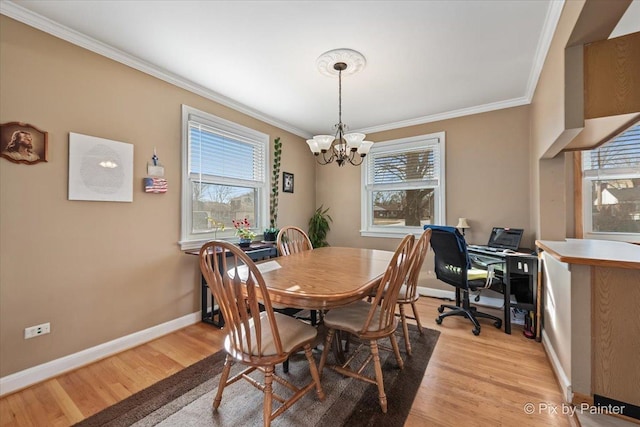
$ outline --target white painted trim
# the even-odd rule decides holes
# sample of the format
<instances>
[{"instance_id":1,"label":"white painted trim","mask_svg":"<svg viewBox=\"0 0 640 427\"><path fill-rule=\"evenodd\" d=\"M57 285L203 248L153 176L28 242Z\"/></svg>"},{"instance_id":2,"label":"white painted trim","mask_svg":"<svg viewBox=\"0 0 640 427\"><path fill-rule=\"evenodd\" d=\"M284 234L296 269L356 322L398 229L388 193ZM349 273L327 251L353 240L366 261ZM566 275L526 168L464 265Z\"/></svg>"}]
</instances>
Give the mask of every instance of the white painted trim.
<instances>
[{"instance_id":1,"label":"white painted trim","mask_svg":"<svg viewBox=\"0 0 640 427\"><path fill-rule=\"evenodd\" d=\"M60 24L22 7L10 1L3 0L0 4L0 13L35 28L76 45L123 64L176 86L235 110L306 139L311 138L311 134L267 115L184 78L143 60Z\"/></svg>"},{"instance_id":2,"label":"white painted trim","mask_svg":"<svg viewBox=\"0 0 640 427\"><path fill-rule=\"evenodd\" d=\"M548 356L560 387L561 387L563 393L563 397L567 403L571 403L573 399L573 393L571 383L563 369L556 353L544 329L542 331L542 344Z\"/></svg>"},{"instance_id":3,"label":"white painted trim","mask_svg":"<svg viewBox=\"0 0 640 427\"><path fill-rule=\"evenodd\" d=\"M196 323L202 319L199 311L152 327L81 351L13 374L0 378L0 396L10 393L54 377L104 358L150 341L159 337Z\"/></svg>"},{"instance_id":4,"label":"white painted trim","mask_svg":"<svg viewBox=\"0 0 640 427\"><path fill-rule=\"evenodd\" d=\"M455 292L446 290L424 287L417 287L417 291L420 296L424 296L455 301ZM478 306L482 306L502 310L504 307L504 299L485 295L481 293L479 302L472 301L473 305ZM473 293L472 298L476 295Z\"/></svg>"},{"instance_id":5,"label":"white painted trim","mask_svg":"<svg viewBox=\"0 0 640 427\"><path fill-rule=\"evenodd\" d=\"M455 302L455 291L450 291L432 288L422 287L418 286L417 289L419 295L424 296L444 299L448 299Z\"/></svg>"},{"instance_id":6,"label":"white painted trim","mask_svg":"<svg viewBox=\"0 0 640 427\"><path fill-rule=\"evenodd\" d=\"M523 97L476 106L431 115L375 126L355 130L351 131L368 134L423 124L449 119L498 110L530 104L531 99Z\"/></svg>"},{"instance_id":7,"label":"white painted trim","mask_svg":"<svg viewBox=\"0 0 640 427\"><path fill-rule=\"evenodd\" d=\"M548 52L556 29L559 21L565 0L550 1L544 24L537 47L531 72L527 86L526 95L527 103L531 102Z\"/></svg>"}]
</instances>

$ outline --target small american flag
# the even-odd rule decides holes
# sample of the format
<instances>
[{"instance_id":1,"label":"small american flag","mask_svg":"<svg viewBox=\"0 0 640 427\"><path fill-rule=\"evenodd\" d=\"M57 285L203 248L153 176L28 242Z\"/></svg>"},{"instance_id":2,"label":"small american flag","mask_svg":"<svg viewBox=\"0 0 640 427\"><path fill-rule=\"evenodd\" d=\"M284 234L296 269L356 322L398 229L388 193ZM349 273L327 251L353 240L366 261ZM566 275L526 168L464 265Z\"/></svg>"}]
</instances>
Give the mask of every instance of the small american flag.
<instances>
[{"instance_id":1,"label":"small american flag","mask_svg":"<svg viewBox=\"0 0 640 427\"><path fill-rule=\"evenodd\" d=\"M144 178L145 192L150 193L166 193L168 188L167 181L165 178L150 178Z\"/></svg>"}]
</instances>

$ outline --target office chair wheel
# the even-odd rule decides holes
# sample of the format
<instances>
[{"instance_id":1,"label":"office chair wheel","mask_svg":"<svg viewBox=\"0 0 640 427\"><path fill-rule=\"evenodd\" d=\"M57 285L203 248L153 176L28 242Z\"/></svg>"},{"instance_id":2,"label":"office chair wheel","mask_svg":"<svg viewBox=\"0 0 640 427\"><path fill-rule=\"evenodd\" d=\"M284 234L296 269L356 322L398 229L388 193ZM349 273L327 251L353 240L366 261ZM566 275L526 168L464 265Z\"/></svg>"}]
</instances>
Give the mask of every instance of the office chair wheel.
<instances>
[{"instance_id":1,"label":"office chair wheel","mask_svg":"<svg viewBox=\"0 0 640 427\"><path fill-rule=\"evenodd\" d=\"M439 317L435 319L435 320L438 325L442 324L442 319Z\"/></svg>"},{"instance_id":2,"label":"office chair wheel","mask_svg":"<svg viewBox=\"0 0 640 427\"><path fill-rule=\"evenodd\" d=\"M500 329L502 325L502 321L500 320L498 320L494 322L494 326L499 329Z\"/></svg>"},{"instance_id":3,"label":"office chair wheel","mask_svg":"<svg viewBox=\"0 0 640 427\"><path fill-rule=\"evenodd\" d=\"M475 296L474 300L475 302L479 302L480 300L480 294L479 294Z\"/></svg>"},{"instance_id":4,"label":"office chair wheel","mask_svg":"<svg viewBox=\"0 0 640 427\"><path fill-rule=\"evenodd\" d=\"M444 312L444 308L445 307L442 306L438 307L437 311L440 313L443 313Z\"/></svg>"},{"instance_id":5,"label":"office chair wheel","mask_svg":"<svg viewBox=\"0 0 640 427\"><path fill-rule=\"evenodd\" d=\"M480 333L480 329L476 328L475 327L472 331L475 336L478 336Z\"/></svg>"}]
</instances>

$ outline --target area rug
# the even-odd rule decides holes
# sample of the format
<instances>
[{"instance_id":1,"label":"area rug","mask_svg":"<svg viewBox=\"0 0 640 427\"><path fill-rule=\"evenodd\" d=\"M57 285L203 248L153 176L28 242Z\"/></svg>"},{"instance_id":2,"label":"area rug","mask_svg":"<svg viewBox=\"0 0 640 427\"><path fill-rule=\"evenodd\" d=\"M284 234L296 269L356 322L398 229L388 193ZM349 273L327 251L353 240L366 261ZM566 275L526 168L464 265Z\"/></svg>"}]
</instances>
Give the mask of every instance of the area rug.
<instances>
[{"instance_id":1,"label":"area rug","mask_svg":"<svg viewBox=\"0 0 640 427\"><path fill-rule=\"evenodd\" d=\"M221 351L76 424L77 427L106 426L114 427L123 426L262 426L262 410L263 394L243 380L225 387L221 407L216 411L212 411L212 403L217 387L226 352ZM319 401L313 390L272 422L272 426L345 426L402 426L408 414L439 336L439 332L424 328L424 335L420 335L415 326L410 325L410 337L412 345L412 357L404 354L404 343L401 333L397 336L404 362L404 369L399 369L391 351L381 351L385 390L388 401L388 412L384 415L379 407L377 386L343 376L327 368L323 371L322 384L327 399ZM289 374L283 374L280 366L277 373L295 384L310 381L309 366L301 352L291 357ZM232 370L232 375L244 367L236 363ZM364 370L373 376L373 364ZM313 352L318 362L321 354L319 349ZM262 382L262 375L257 372L255 378ZM328 363L334 362L330 354ZM286 391L280 391L282 395L287 395Z\"/></svg>"}]
</instances>

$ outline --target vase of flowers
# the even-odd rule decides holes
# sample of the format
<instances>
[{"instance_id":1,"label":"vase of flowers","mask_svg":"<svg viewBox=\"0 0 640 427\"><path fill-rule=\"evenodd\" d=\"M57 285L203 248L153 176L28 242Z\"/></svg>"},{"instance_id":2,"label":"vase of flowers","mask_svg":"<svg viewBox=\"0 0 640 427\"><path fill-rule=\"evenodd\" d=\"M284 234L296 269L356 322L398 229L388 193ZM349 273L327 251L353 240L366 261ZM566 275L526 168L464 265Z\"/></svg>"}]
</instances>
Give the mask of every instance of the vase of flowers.
<instances>
[{"instance_id":1,"label":"vase of flowers","mask_svg":"<svg viewBox=\"0 0 640 427\"><path fill-rule=\"evenodd\" d=\"M236 230L236 235L240 238L239 247L249 247L251 243L256 236L256 233L251 230L249 221L245 218L244 220L232 220L233 224Z\"/></svg>"}]
</instances>

